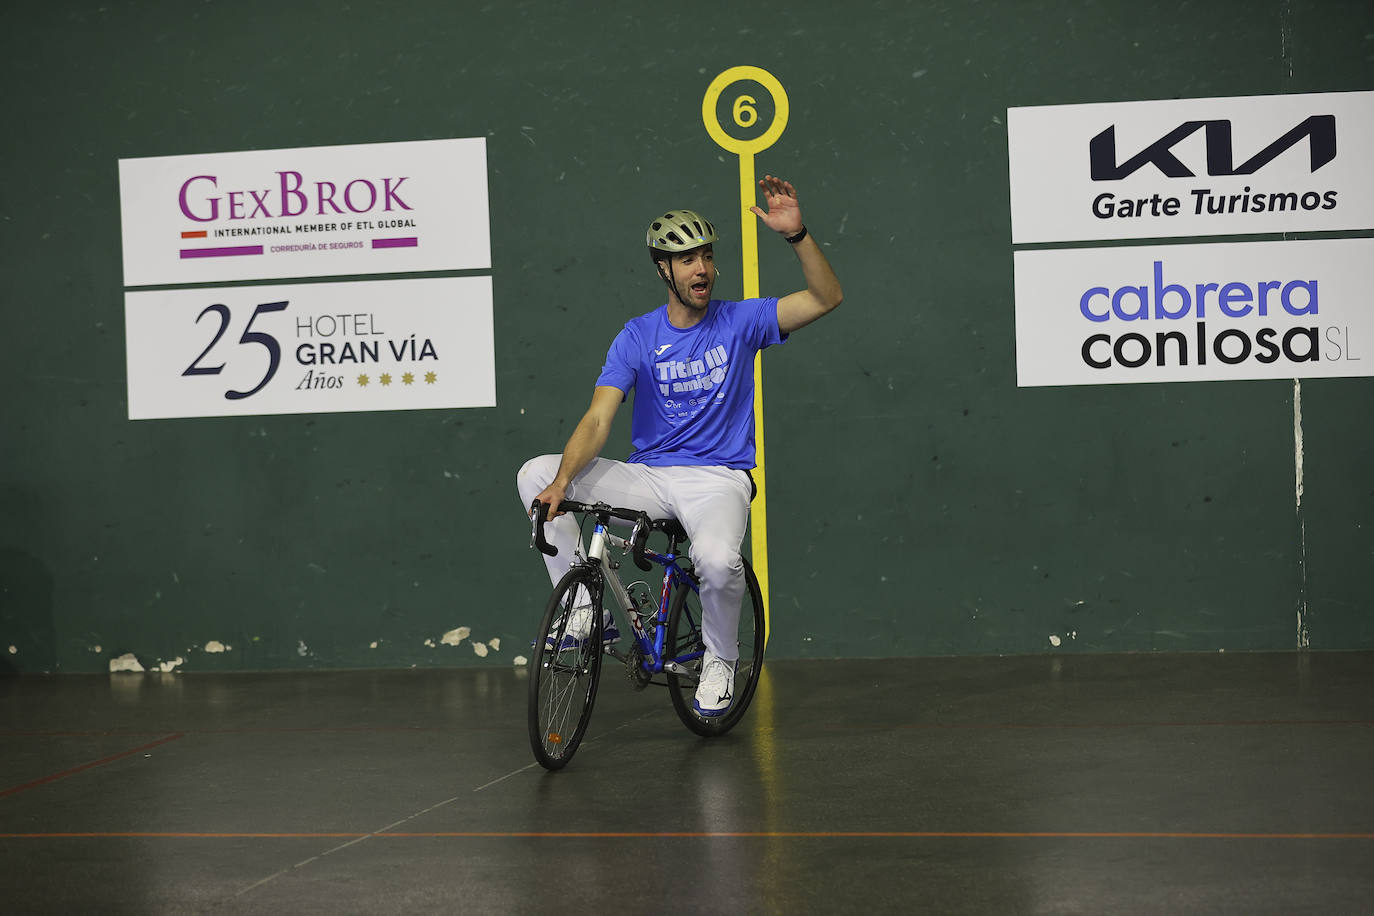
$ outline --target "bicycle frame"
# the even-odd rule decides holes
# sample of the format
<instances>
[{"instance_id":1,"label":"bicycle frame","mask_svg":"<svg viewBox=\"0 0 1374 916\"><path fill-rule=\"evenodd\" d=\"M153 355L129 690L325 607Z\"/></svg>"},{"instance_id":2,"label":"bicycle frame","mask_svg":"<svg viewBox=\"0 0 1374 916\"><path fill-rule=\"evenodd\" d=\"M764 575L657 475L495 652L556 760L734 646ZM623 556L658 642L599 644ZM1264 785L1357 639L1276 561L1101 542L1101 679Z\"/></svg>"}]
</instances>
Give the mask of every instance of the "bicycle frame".
<instances>
[{"instance_id":1,"label":"bicycle frame","mask_svg":"<svg viewBox=\"0 0 1374 916\"><path fill-rule=\"evenodd\" d=\"M610 532L608 524L597 517L585 558L581 553L579 543L578 562L598 567L605 588L602 593L609 592L627 620L643 657L641 664L650 675L668 672L681 676L695 676L684 664L702 657L701 651L671 658L665 657L668 615L674 587L680 584L699 592L699 585L678 562L679 554L661 553L646 546L642 549L643 557L664 570L658 608L652 637L646 632L640 612L618 573L619 561L610 557L608 547L619 548L622 556L633 551L633 541ZM606 652L621 662L626 661L626 655L608 646Z\"/></svg>"}]
</instances>

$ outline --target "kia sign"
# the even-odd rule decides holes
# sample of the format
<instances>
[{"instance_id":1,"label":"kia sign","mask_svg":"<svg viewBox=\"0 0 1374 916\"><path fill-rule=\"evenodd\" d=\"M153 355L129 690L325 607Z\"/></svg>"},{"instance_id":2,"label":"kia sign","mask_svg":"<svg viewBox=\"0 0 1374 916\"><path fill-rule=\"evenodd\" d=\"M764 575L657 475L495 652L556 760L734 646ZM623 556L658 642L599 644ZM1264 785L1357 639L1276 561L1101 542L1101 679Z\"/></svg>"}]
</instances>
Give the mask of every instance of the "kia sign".
<instances>
[{"instance_id":1,"label":"kia sign","mask_svg":"<svg viewBox=\"0 0 1374 916\"><path fill-rule=\"evenodd\" d=\"M119 161L125 286L172 285L209 282L490 268L490 252L485 139L436 140L131 159Z\"/></svg>"},{"instance_id":2,"label":"kia sign","mask_svg":"<svg viewBox=\"0 0 1374 916\"><path fill-rule=\"evenodd\" d=\"M1014 252L1018 386L1034 386L1362 376L1374 375L1374 239L1350 239L1020 251Z\"/></svg>"},{"instance_id":3,"label":"kia sign","mask_svg":"<svg viewBox=\"0 0 1374 916\"><path fill-rule=\"evenodd\" d=\"M1032 107L1008 109L1009 167L1013 244L1027 243L1369 229L1374 220L1374 91Z\"/></svg>"}]
</instances>

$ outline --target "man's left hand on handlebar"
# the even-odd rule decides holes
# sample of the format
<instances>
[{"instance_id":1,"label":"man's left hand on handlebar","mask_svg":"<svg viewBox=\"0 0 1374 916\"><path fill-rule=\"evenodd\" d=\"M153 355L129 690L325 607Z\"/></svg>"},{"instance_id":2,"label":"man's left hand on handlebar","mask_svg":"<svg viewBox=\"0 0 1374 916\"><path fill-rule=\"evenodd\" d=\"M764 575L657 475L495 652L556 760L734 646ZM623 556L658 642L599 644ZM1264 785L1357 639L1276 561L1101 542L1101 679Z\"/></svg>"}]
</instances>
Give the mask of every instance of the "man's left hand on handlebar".
<instances>
[{"instance_id":1,"label":"man's left hand on handlebar","mask_svg":"<svg viewBox=\"0 0 1374 916\"><path fill-rule=\"evenodd\" d=\"M547 504L550 508L546 519L551 520L563 514L558 508L565 499L566 488L555 483L547 487L536 497L537 501ZM533 517L533 511L530 516Z\"/></svg>"}]
</instances>

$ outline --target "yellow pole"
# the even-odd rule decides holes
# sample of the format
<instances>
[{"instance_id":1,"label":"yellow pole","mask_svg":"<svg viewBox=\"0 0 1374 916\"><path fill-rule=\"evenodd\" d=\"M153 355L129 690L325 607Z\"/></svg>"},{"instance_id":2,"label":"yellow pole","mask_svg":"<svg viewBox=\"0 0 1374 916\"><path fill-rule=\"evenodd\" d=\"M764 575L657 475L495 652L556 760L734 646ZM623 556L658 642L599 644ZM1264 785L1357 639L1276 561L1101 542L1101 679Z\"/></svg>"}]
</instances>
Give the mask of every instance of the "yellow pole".
<instances>
[{"instance_id":1,"label":"yellow pole","mask_svg":"<svg viewBox=\"0 0 1374 916\"><path fill-rule=\"evenodd\" d=\"M765 637L772 631L769 616L769 568L767 546L767 501L765 445L763 366L761 352L756 355L753 368L754 378L754 414L756 453L755 483L758 491L751 509L751 542L752 564L759 583L765 610ZM743 298L756 298L760 295L757 220L749 209L756 200L754 161L753 154L745 152L740 154L741 235Z\"/></svg>"},{"instance_id":2,"label":"yellow pole","mask_svg":"<svg viewBox=\"0 0 1374 916\"><path fill-rule=\"evenodd\" d=\"M788 118L788 100L784 89L771 73L752 65L728 68L712 81L703 99L702 116L707 132L719 146L739 156L739 171L743 299L759 297L757 222L750 209L756 201L754 155L772 145L782 133ZM762 356L760 352L754 362L754 410L756 457L754 476L757 492L751 511L751 542L752 564L759 583L764 605L766 638L771 632L767 538L767 499L765 457ZM718 100L728 85L747 80L760 85L771 95L774 105L773 121L759 136L742 140L723 129L716 109ZM740 128L752 129L757 121L756 99L744 92L734 99L731 110L735 125Z\"/></svg>"}]
</instances>

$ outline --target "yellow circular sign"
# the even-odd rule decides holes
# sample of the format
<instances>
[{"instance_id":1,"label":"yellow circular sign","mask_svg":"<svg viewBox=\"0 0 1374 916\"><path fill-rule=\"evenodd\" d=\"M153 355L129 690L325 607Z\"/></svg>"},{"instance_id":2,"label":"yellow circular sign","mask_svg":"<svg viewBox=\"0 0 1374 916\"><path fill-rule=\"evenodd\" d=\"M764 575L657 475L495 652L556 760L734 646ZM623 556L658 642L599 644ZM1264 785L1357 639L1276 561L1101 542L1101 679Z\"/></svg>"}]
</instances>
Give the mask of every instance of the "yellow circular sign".
<instances>
[{"instance_id":1,"label":"yellow circular sign","mask_svg":"<svg viewBox=\"0 0 1374 916\"><path fill-rule=\"evenodd\" d=\"M771 146L782 134L788 118L788 103L787 96L780 82L768 71L752 66L736 66L724 71L711 82L703 100L702 111L703 121L708 133L717 144L726 150L740 155L755 154ZM716 108L719 99L728 86L745 80L751 80L763 86L772 96L775 111L773 121L761 135L752 139L739 139L727 133L719 121ZM731 112L737 125L746 128L753 127L757 122L757 99L747 94L742 93L732 101Z\"/></svg>"}]
</instances>

